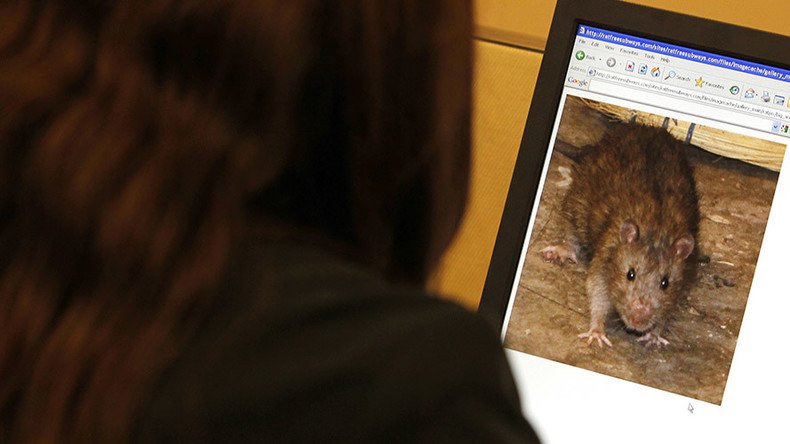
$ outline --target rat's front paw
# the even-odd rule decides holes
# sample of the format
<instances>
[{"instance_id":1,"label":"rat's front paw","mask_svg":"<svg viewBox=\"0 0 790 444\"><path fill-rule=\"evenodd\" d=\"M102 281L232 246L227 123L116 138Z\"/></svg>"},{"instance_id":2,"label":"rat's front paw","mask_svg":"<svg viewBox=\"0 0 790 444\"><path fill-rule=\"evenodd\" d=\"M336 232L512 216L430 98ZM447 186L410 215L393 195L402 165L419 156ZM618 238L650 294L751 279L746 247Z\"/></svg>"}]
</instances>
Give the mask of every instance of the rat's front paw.
<instances>
[{"instance_id":1,"label":"rat's front paw","mask_svg":"<svg viewBox=\"0 0 790 444\"><path fill-rule=\"evenodd\" d=\"M659 347L668 345L669 341L662 337L657 333L650 331L637 339L638 342L643 342L645 346L650 347Z\"/></svg>"},{"instance_id":2,"label":"rat's front paw","mask_svg":"<svg viewBox=\"0 0 790 444\"><path fill-rule=\"evenodd\" d=\"M587 346L591 345L593 340L596 340L599 347L603 347L603 343L607 344L610 348L613 345L602 330L592 329L587 332L579 334L578 337L582 339L587 339Z\"/></svg>"},{"instance_id":3,"label":"rat's front paw","mask_svg":"<svg viewBox=\"0 0 790 444\"><path fill-rule=\"evenodd\" d=\"M549 246L541 250L541 253L545 261L562 265L566 262L577 263L576 252L562 244L558 245Z\"/></svg>"}]
</instances>

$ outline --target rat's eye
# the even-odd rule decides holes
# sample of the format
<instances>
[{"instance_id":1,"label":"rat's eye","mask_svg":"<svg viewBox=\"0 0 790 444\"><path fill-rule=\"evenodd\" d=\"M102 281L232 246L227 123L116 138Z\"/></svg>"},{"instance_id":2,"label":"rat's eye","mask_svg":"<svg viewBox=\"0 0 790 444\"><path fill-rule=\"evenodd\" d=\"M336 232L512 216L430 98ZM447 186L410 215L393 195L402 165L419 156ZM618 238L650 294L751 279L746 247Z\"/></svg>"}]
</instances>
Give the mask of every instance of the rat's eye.
<instances>
[{"instance_id":1,"label":"rat's eye","mask_svg":"<svg viewBox=\"0 0 790 444\"><path fill-rule=\"evenodd\" d=\"M660 283L660 287L663 291L664 290L668 287L669 283L668 276L665 275L662 279Z\"/></svg>"},{"instance_id":2,"label":"rat's eye","mask_svg":"<svg viewBox=\"0 0 790 444\"><path fill-rule=\"evenodd\" d=\"M630 268L626 274L627 280L632 281L635 279L635 270L632 268Z\"/></svg>"}]
</instances>

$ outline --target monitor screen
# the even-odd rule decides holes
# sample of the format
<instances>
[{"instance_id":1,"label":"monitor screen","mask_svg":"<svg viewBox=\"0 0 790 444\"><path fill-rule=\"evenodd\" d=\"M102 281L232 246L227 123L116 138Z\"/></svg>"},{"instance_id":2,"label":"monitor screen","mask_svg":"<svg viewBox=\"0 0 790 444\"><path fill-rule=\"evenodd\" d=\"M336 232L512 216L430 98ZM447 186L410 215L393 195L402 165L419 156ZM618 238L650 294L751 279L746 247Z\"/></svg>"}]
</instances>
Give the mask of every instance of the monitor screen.
<instances>
[{"instance_id":1,"label":"monitor screen","mask_svg":"<svg viewBox=\"0 0 790 444\"><path fill-rule=\"evenodd\" d=\"M754 423L781 429L782 406L766 404L766 393L788 393L786 356L782 329L790 312L786 259L790 221L790 182L781 172L790 136L790 70L581 23L577 28L536 198L529 218L503 324L502 337L530 419L547 442L596 442L607 437L652 441L682 437L710 442L712 437L752 436Z\"/></svg>"}]
</instances>

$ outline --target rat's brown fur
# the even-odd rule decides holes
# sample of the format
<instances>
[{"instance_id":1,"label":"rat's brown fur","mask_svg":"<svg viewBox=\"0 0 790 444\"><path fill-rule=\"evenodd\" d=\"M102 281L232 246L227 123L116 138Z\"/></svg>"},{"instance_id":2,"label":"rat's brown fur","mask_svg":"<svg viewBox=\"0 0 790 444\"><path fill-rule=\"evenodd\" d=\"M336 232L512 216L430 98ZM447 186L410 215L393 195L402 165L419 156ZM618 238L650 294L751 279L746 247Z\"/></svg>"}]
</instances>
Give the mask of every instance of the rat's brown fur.
<instances>
[{"instance_id":1,"label":"rat's brown fur","mask_svg":"<svg viewBox=\"0 0 790 444\"><path fill-rule=\"evenodd\" d=\"M543 249L545 259L562 262L566 260L589 262L586 286L591 305L591 329L580 337L612 345L603 332L605 316L614 308L628 328L643 333L641 340L653 345L667 344L660 334L672 309L695 276L699 217L698 202L693 172L686 158L684 145L662 129L635 124L616 124L604 136L598 144L588 149L573 169L573 182L561 207L567 235L562 245ZM665 289L660 286L665 277L668 284Z\"/></svg>"}]
</instances>

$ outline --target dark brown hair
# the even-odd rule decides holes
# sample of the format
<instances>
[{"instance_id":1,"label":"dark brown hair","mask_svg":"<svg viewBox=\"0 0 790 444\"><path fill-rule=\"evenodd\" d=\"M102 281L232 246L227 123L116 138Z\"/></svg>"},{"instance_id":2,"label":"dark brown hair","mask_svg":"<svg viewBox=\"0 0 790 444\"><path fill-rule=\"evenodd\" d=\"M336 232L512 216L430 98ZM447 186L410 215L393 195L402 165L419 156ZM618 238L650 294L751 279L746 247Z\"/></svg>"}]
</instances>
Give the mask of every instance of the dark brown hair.
<instances>
[{"instance_id":1,"label":"dark brown hair","mask_svg":"<svg viewBox=\"0 0 790 444\"><path fill-rule=\"evenodd\" d=\"M390 276L421 282L448 244L463 210L469 161L470 7L468 0L352 0L332 3L317 0L87 1L4 1L0 10L0 441L124 440L151 385L210 310L228 265L252 224L274 231L283 226L293 235L314 232L348 256Z\"/></svg>"}]
</instances>

